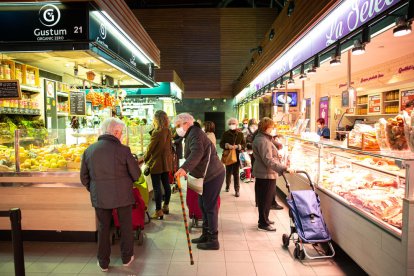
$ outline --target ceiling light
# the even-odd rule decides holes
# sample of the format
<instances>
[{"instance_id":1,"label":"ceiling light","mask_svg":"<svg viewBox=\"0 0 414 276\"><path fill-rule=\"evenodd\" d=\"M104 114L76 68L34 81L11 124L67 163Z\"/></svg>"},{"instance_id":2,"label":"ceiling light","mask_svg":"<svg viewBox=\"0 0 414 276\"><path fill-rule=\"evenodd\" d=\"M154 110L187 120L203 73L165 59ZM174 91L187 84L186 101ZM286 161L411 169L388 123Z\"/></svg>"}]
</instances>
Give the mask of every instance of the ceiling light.
<instances>
[{"instance_id":1,"label":"ceiling light","mask_svg":"<svg viewBox=\"0 0 414 276\"><path fill-rule=\"evenodd\" d=\"M337 66L341 64L341 47L339 41L335 47L335 53L332 55L330 63L331 66Z\"/></svg>"},{"instance_id":2,"label":"ceiling light","mask_svg":"<svg viewBox=\"0 0 414 276\"><path fill-rule=\"evenodd\" d=\"M280 80L279 87L280 89L285 88L285 83L284 85L283 76Z\"/></svg>"},{"instance_id":3,"label":"ceiling light","mask_svg":"<svg viewBox=\"0 0 414 276\"><path fill-rule=\"evenodd\" d=\"M300 73L299 80L304 80L308 77L307 76L304 71L304 65L303 63L301 64Z\"/></svg>"},{"instance_id":4,"label":"ceiling light","mask_svg":"<svg viewBox=\"0 0 414 276\"><path fill-rule=\"evenodd\" d=\"M290 71L290 73L287 85L289 89L290 88L293 88L295 86L295 82L293 78L293 71Z\"/></svg>"},{"instance_id":5,"label":"ceiling light","mask_svg":"<svg viewBox=\"0 0 414 276\"><path fill-rule=\"evenodd\" d=\"M295 1L293 0L291 0L289 3L287 11L287 16L291 16L295 8Z\"/></svg>"},{"instance_id":6,"label":"ceiling light","mask_svg":"<svg viewBox=\"0 0 414 276\"><path fill-rule=\"evenodd\" d=\"M394 37L399 37L407 35L411 33L411 22L406 20L404 17L401 17L397 19L396 26L393 30L393 33Z\"/></svg>"},{"instance_id":7,"label":"ceiling light","mask_svg":"<svg viewBox=\"0 0 414 276\"><path fill-rule=\"evenodd\" d=\"M309 70L308 68L307 74L311 75L316 73L316 68L319 68L320 67L319 56L316 54L314 57L313 63L310 68Z\"/></svg>"},{"instance_id":8,"label":"ceiling light","mask_svg":"<svg viewBox=\"0 0 414 276\"><path fill-rule=\"evenodd\" d=\"M361 43L362 42L358 39L354 41L354 47L352 49L352 54L355 55L361 55L365 53L365 45Z\"/></svg>"},{"instance_id":9,"label":"ceiling light","mask_svg":"<svg viewBox=\"0 0 414 276\"><path fill-rule=\"evenodd\" d=\"M272 40L274 38L275 34L275 30L273 29L272 28L269 34L269 40Z\"/></svg>"}]
</instances>

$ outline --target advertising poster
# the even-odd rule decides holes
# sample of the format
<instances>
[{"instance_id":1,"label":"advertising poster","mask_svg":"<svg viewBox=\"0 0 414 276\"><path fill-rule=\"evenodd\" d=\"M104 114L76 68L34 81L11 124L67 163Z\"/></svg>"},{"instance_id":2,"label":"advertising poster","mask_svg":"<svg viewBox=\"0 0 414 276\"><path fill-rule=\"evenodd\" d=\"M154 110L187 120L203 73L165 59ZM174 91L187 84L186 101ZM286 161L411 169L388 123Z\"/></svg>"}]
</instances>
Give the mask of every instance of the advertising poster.
<instances>
[{"instance_id":1,"label":"advertising poster","mask_svg":"<svg viewBox=\"0 0 414 276\"><path fill-rule=\"evenodd\" d=\"M405 108L406 103L411 100L414 100L414 89L409 90L401 91L401 110L404 110Z\"/></svg>"},{"instance_id":2,"label":"advertising poster","mask_svg":"<svg viewBox=\"0 0 414 276\"><path fill-rule=\"evenodd\" d=\"M329 97L325 96L327 97L321 97L319 103L319 117L324 119L325 121L325 125L329 125L328 117L329 111Z\"/></svg>"},{"instance_id":3,"label":"advertising poster","mask_svg":"<svg viewBox=\"0 0 414 276\"><path fill-rule=\"evenodd\" d=\"M381 99L380 95L371 95L370 94L368 103L369 109L369 113L380 113L381 109Z\"/></svg>"}]
</instances>

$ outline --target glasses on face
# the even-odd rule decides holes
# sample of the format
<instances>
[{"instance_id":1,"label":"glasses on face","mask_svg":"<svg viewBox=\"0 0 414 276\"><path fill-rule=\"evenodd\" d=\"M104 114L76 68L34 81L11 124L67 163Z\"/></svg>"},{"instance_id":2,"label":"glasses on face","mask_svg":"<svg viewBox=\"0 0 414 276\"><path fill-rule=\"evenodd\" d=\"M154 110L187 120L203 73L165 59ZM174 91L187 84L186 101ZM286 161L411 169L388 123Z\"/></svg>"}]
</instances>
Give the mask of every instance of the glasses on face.
<instances>
[{"instance_id":1,"label":"glasses on face","mask_svg":"<svg viewBox=\"0 0 414 276\"><path fill-rule=\"evenodd\" d=\"M183 123L178 123L174 126L177 128L179 128L185 124L189 123L187 122L181 122Z\"/></svg>"}]
</instances>

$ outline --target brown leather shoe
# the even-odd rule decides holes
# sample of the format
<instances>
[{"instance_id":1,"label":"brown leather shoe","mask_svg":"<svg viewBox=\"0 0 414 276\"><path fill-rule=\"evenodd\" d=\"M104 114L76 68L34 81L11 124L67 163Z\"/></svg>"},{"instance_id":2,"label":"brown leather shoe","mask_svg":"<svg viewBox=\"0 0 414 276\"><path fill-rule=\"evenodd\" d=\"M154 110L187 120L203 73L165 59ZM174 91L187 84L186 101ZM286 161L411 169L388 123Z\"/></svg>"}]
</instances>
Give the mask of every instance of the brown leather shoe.
<instances>
[{"instance_id":1,"label":"brown leather shoe","mask_svg":"<svg viewBox=\"0 0 414 276\"><path fill-rule=\"evenodd\" d=\"M163 210L159 209L161 210L156 210L155 212L151 217L151 218L156 219L163 220L163 214L164 216Z\"/></svg>"}]
</instances>

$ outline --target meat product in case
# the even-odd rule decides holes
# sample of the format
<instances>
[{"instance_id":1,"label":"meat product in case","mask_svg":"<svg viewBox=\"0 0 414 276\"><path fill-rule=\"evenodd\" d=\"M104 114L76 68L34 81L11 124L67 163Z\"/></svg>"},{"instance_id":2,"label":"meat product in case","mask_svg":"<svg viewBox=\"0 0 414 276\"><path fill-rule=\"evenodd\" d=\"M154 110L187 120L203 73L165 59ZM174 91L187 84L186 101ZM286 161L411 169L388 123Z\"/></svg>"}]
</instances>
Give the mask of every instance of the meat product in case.
<instances>
[{"instance_id":1,"label":"meat product in case","mask_svg":"<svg viewBox=\"0 0 414 276\"><path fill-rule=\"evenodd\" d=\"M393 150L406 150L408 149L408 145L407 140L404 133L404 121L403 116L399 115L394 118L392 118L388 119L386 127L386 131L387 145Z\"/></svg>"}]
</instances>

